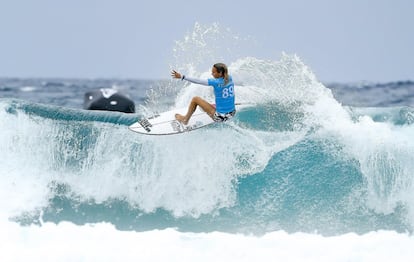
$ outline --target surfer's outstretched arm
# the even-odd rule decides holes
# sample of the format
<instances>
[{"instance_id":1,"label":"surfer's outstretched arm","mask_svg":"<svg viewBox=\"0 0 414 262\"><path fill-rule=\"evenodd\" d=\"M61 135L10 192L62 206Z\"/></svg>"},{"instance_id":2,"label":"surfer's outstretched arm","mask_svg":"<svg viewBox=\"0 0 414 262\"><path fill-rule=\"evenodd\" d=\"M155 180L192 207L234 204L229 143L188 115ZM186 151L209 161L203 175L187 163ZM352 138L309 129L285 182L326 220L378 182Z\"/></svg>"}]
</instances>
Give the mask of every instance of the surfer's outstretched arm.
<instances>
[{"instance_id":1,"label":"surfer's outstretched arm","mask_svg":"<svg viewBox=\"0 0 414 262\"><path fill-rule=\"evenodd\" d=\"M184 80L188 81L192 83L208 86L208 80L199 79L188 77L187 78L184 74L181 79Z\"/></svg>"},{"instance_id":2,"label":"surfer's outstretched arm","mask_svg":"<svg viewBox=\"0 0 414 262\"><path fill-rule=\"evenodd\" d=\"M203 85L209 86L208 81L208 80L199 79L188 77L179 73L174 70L171 73L171 74L174 78L178 78L179 79L188 81L192 83Z\"/></svg>"}]
</instances>

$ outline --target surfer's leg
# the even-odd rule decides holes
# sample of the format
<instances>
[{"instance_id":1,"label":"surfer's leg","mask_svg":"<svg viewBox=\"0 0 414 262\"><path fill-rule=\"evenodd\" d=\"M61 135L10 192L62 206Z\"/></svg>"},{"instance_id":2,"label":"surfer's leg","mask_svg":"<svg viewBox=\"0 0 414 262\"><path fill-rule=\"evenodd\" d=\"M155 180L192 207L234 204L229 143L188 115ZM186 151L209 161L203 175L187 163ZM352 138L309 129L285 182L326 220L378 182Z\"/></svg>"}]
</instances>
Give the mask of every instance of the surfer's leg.
<instances>
[{"instance_id":1,"label":"surfer's leg","mask_svg":"<svg viewBox=\"0 0 414 262\"><path fill-rule=\"evenodd\" d=\"M196 96L192 100L190 104L186 115L185 116L178 114L174 115L176 119L184 124L188 124L188 122L195 110L196 110L197 106L200 106L211 118L215 112L215 108L209 103L200 97Z\"/></svg>"}]
</instances>

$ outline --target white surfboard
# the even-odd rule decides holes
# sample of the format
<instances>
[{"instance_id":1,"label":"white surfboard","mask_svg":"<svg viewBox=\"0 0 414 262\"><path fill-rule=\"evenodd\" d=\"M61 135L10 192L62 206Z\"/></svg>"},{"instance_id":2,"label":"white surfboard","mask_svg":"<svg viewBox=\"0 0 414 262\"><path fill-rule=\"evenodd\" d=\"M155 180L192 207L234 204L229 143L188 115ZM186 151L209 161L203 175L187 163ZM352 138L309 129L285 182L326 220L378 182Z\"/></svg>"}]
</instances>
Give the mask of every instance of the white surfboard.
<instances>
[{"instance_id":1,"label":"white surfboard","mask_svg":"<svg viewBox=\"0 0 414 262\"><path fill-rule=\"evenodd\" d=\"M215 123L208 114L201 110L198 106L196 110L190 119L188 124L185 125L175 119L175 114L185 115L188 109L189 108L185 108L175 109L165 112L158 114L148 118L144 118L133 124L129 128L130 130L141 134L150 135L169 135L182 133L187 132L207 126ZM240 105L237 105L236 110L240 109Z\"/></svg>"}]
</instances>

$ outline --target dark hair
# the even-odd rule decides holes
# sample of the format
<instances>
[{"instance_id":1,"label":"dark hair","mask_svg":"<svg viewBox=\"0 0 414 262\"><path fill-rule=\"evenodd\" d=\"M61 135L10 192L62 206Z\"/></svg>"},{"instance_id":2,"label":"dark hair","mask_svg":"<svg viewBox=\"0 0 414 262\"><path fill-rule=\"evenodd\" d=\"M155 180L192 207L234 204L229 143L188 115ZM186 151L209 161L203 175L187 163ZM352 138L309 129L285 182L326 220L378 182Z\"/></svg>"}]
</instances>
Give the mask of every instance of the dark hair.
<instances>
[{"instance_id":1,"label":"dark hair","mask_svg":"<svg viewBox=\"0 0 414 262\"><path fill-rule=\"evenodd\" d=\"M225 84L227 84L229 81L228 70L227 66L223 63L217 63L212 66L215 68L216 68L217 72L222 74L224 79Z\"/></svg>"}]
</instances>

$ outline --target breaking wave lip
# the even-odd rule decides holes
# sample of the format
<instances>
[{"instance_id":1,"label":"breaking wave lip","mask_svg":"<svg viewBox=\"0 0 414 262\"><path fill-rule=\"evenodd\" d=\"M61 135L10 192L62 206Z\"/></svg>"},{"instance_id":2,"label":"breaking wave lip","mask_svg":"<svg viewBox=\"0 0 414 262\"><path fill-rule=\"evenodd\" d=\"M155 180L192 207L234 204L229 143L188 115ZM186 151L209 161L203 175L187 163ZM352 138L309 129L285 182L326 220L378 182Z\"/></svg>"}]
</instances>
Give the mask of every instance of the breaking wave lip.
<instances>
[{"instance_id":1,"label":"breaking wave lip","mask_svg":"<svg viewBox=\"0 0 414 262\"><path fill-rule=\"evenodd\" d=\"M376 122L388 122L394 125L399 126L411 125L414 124L414 107L405 106L397 107L349 107L348 109L353 118L356 119L363 116L368 116L372 118Z\"/></svg>"}]
</instances>

